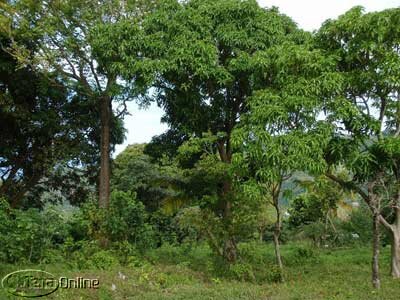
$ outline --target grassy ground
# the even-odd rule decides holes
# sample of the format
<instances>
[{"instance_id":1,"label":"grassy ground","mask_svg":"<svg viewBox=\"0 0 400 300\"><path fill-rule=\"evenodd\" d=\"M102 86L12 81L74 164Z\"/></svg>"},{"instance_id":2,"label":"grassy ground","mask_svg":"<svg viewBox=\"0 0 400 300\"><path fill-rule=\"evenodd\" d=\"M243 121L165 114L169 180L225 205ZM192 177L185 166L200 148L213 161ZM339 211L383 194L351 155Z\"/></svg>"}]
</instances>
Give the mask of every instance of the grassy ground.
<instances>
[{"instance_id":1,"label":"grassy ground","mask_svg":"<svg viewBox=\"0 0 400 300\"><path fill-rule=\"evenodd\" d=\"M283 246L283 255L286 260L285 283L275 283L270 280L260 281L250 276L252 282L229 279L218 275L218 270L212 269L208 253L202 250L191 251L186 261L184 253L176 252L171 248L159 250L149 254L148 260L152 263L146 263L136 267L113 267L108 270L78 270L62 265L54 265L18 266L4 265L0 266L0 277L10 272L28 267L47 271L57 276L96 278L100 279L100 288L96 290L60 289L53 294L42 299L88 300L131 299L149 300L164 299L213 299L217 300L228 299L274 299L379 299L396 300L400 298L400 281L392 280L389 275L389 249L383 249L381 259L382 288L378 291L372 290L370 282L370 248L361 248L311 251L311 253L299 251L295 246ZM266 257L265 268L267 275L273 258L271 246L258 246L247 250L247 254L252 251L255 258L252 263L257 265L257 257ZM6 294L4 290L0 290L0 299L17 299ZM260 264L254 268L261 270L265 267ZM121 279L121 273L127 277Z\"/></svg>"}]
</instances>

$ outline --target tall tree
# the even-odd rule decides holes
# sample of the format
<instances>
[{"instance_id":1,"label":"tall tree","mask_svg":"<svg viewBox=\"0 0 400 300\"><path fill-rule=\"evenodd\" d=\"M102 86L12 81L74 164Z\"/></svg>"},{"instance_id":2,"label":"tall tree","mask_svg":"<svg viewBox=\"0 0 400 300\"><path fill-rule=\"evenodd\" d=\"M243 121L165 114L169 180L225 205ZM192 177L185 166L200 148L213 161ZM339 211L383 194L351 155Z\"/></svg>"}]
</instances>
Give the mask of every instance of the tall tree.
<instances>
[{"instance_id":1,"label":"tall tree","mask_svg":"<svg viewBox=\"0 0 400 300\"><path fill-rule=\"evenodd\" d=\"M21 68L15 58L10 55L5 49L10 45L11 41L2 30L0 36L0 85L0 175L1 179L0 188L0 194L9 199L12 207L29 206L40 206L39 197L26 200L27 193L32 191L43 179L50 174L57 163L65 162L88 166L93 164L92 157L97 157L94 145L98 144L92 128L96 126L97 120L95 116L87 118L87 114L92 107L91 103L80 97L72 94L66 82L56 74L34 70L28 66ZM36 51L31 40L20 39L19 42L25 44L31 56Z\"/></svg>"},{"instance_id":2,"label":"tall tree","mask_svg":"<svg viewBox=\"0 0 400 300\"><path fill-rule=\"evenodd\" d=\"M201 1L195 0L182 3L170 0L163 2L162 6L143 23L144 38L150 43L144 52L146 69L153 71L152 84L154 88L154 98L165 111L164 121L172 128L189 136L195 135L200 137L204 131L218 137L215 144L220 161L227 165L231 164L233 151L231 143L231 134L246 109L247 98L257 89L268 84L268 80L263 80L254 74L254 55L257 51L264 50L287 39L290 33L297 31L295 24L287 17L282 15L275 9L261 9L255 0ZM223 207L222 216L228 232L232 215L232 181L227 179L220 188L219 206ZM227 261L234 261L237 257L235 236L231 236L225 240L224 255ZM137 42L131 39L130 43L124 43L124 49L120 48L121 58L129 64L130 52L126 45L133 45ZM120 65L123 72L129 77L129 69Z\"/></svg>"},{"instance_id":3,"label":"tall tree","mask_svg":"<svg viewBox=\"0 0 400 300\"><path fill-rule=\"evenodd\" d=\"M335 133L331 141L327 158L329 163L334 164L340 162L345 164L354 175L351 181L341 180L331 174L327 176L346 187L356 190L369 206L373 215L374 236L373 285L379 288L378 267L379 236L378 229L378 222L386 228L393 237L391 271L393 277L400 278L400 114L400 9L391 9L380 12L364 14L362 7L356 7L335 20L327 21L318 32L317 39L320 46L336 59L338 73L341 77L342 87L339 100L327 103L328 118L336 127ZM394 222L390 224L390 217L383 215L380 210L380 202L389 194Z\"/></svg>"},{"instance_id":4,"label":"tall tree","mask_svg":"<svg viewBox=\"0 0 400 300\"><path fill-rule=\"evenodd\" d=\"M322 95L336 86L335 82L336 77L333 61L325 56L321 51L313 48L311 35L303 33L300 45L295 39L271 47L265 51L260 51L256 56L257 65L253 68L260 73L259 78L267 83L265 87L252 95L248 100L248 112L241 116L241 123L234 132L235 145L240 149L234 156L235 163L242 172L241 176L250 183L256 181L264 191L265 197L276 210L276 221L273 235L277 262L281 269L283 266L280 251L279 242L281 231L282 216L280 200L285 192L283 187L286 180L290 179L294 171L307 171L313 173L322 173L325 167L323 149L327 143L330 136L330 126L317 118L322 108Z\"/></svg>"},{"instance_id":5,"label":"tall tree","mask_svg":"<svg viewBox=\"0 0 400 300\"><path fill-rule=\"evenodd\" d=\"M25 0L10 1L5 13L11 21L10 26L18 29L19 33L26 38L35 37L32 41L38 49L37 54L33 59L26 57L25 47L15 41L11 51L19 59L22 64L28 64L39 69L44 68L56 72L71 83L75 92L89 98L97 104L100 122L100 172L98 185L99 191L99 206L105 208L109 205L110 183L110 156L111 128L115 125L113 116L121 117L126 111L125 101L132 97L130 85L119 81L117 75L107 62L97 57L94 49L105 43L106 35L101 38L96 34L97 28L105 23L112 23L128 17L132 20L138 21L149 8L153 6L153 1L126 1L106 0L102 1L78 0L43 0L39 1ZM122 109L116 112L113 111L112 106L113 101L121 104Z\"/></svg>"}]
</instances>

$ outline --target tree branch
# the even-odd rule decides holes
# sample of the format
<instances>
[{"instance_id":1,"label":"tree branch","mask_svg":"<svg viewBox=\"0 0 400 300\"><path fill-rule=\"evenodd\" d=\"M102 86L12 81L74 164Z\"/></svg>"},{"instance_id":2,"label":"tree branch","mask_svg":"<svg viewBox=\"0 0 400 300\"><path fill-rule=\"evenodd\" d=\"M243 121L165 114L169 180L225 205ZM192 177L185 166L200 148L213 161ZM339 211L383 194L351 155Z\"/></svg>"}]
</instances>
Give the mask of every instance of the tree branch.
<instances>
[{"instance_id":1,"label":"tree branch","mask_svg":"<svg viewBox=\"0 0 400 300\"><path fill-rule=\"evenodd\" d=\"M341 185L343 187L348 188L355 191L363 198L366 203L370 206L370 198L368 194L366 193L358 186L353 182L351 181L346 181L326 171L325 176Z\"/></svg>"},{"instance_id":2,"label":"tree branch","mask_svg":"<svg viewBox=\"0 0 400 300\"><path fill-rule=\"evenodd\" d=\"M385 218L381 215L380 214L378 218L380 223L387 229L391 231L393 231L393 229L392 225L387 222Z\"/></svg>"}]
</instances>

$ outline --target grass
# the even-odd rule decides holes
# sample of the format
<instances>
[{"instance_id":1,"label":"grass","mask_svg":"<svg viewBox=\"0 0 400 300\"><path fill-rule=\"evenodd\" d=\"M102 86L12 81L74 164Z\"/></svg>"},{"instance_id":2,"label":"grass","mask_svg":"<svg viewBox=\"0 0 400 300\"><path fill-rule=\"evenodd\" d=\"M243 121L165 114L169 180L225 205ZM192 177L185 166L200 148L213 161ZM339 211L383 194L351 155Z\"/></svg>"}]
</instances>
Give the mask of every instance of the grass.
<instances>
[{"instance_id":1,"label":"grass","mask_svg":"<svg viewBox=\"0 0 400 300\"><path fill-rule=\"evenodd\" d=\"M370 249L366 247L347 249L326 249L315 251L300 245L283 245L282 252L285 262L284 283L275 283L267 278L259 281L258 273L269 274L274 271L273 262L273 250L270 245L244 244L241 250L245 259L237 266L251 266L254 273L253 282L243 281L240 277L225 276L213 264L209 250L201 246L190 250L166 246L148 253L146 262L136 266L127 267L115 266L107 270L79 270L63 265L40 265L30 266L0 265L0 276L19 269L30 268L45 270L57 276L96 278L100 279L100 288L96 290L60 289L44 299L71 300L107 300L138 299L142 300L187 299L211 300L230 299L269 299L273 300L284 299L376 299L398 300L400 293L400 281L389 277L389 248L383 248L381 256L381 270L382 288L378 291L373 290L370 283ZM0 299L19 299L7 295L4 290L0 290ZM123 273L127 278L120 278Z\"/></svg>"}]
</instances>

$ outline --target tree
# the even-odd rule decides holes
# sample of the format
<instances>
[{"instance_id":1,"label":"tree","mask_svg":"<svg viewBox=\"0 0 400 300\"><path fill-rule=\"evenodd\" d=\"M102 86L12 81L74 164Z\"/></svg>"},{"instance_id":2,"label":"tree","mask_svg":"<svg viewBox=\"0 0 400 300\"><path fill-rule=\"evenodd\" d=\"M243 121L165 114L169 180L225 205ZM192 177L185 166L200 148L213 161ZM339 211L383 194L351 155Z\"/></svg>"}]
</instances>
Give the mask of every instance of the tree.
<instances>
[{"instance_id":1,"label":"tree","mask_svg":"<svg viewBox=\"0 0 400 300\"><path fill-rule=\"evenodd\" d=\"M88 167L94 164L93 157L97 158L95 146L98 144L93 129L96 125L97 121L95 117L87 117L88 112L92 109L91 103L84 98L72 94L66 82L56 74L37 70L28 67L18 67L18 62L5 49L10 45L11 41L1 30L0 35L0 43L3 47L0 51L0 129L0 174L1 178L0 189L0 195L5 196L9 200L12 207L42 207L37 187L52 173L57 164L79 165ZM31 56L38 50L32 45L33 41L25 39L17 34L14 38L19 38L18 43L25 44ZM64 181L60 180L57 184L57 188L63 187ZM36 197L28 197L35 190Z\"/></svg>"},{"instance_id":2,"label":"tree","mask_svg":"<svg viewBox=\"0 0 400 300\"><path fill-rule=\"evenodd\" d=\"M241 117L241 123L234 133L235 144L240 150L235 155L235 163L239 171L243 170L241 176L250 182L254 181L258 183L264 191L266 199L270 201L276 212L276 220L274 232L274 240L276 256L279 267L283 267L280 253L279 240L282 220L280 200L285 192L282 187L285 181L291 178L294 171L307 171L313 173L319 173L323 172L325 164L322 150L328 141L330 130L330 125L316 119L322 108L322 95L328 90L335 86L335 75L332 68L332 61L326 58L321 51L313 49L313 44L309 35L303 34L301 41L294 39L272 47L265 51L258 53L257 57L259 77L269 83L265 88L256 92L248 100L248 112Z\"/></svg>"},{"instance_id":3,"label":"tree","mask_svg":"<svg viewBox=\"0 0 400 300\"><path fill-rule=\"evenodd\" d=\"M400 141L398 137L400 133L400 88L398 79L400 75L400 47L399 43L400 31L400 9L391 9L380 12L364 14L362 7L355 7L336 20L327 21L318 32L317 39L319 46L336 59L337 69L342 87L339 94L340 99L333 102L327 101L328 121L335 125L335 133L331 141L326 158L330 164L344 163L353 175L352 180L341 180L331 174L327 176L344 186L358 192L368 205L373 215L374 237L373 281L375 288L380 286L378 274L379 236L378 228L379 222L389 231L393 238L392 251L392 276L396 278L400 277L400 176ZM381 213L381 202L389 195L392 211L395 220L391 225L389 219Z\"/></svg>"},{"instance_id":4,"label":"tree","mask_svg":"<svg viewBox=\"0 0 400 300\"><path fill-rule=\"evenodd\" d=\"M147 144L135 144L129 146L121 153L117 156L113 163L114 164L112 178L112 189L127 192L131 192L136 194L136 198L143 203L148 211L154 212L160 209L171 210L169 206L174 200L178 201L181 196L182 177L179 170L174 163L169 162L164 164L157 162L153 162L149 156L143 153Z\"/></svg>"},{"instance_id":5,"label":"tree","mask_svg":"<svg viewBox=\"0 0 400 300\"><path fill-rule=\"evenodd\" d=\"M171 160L172 160L176 157L178 153L178 149L183 143L189 139L190 137L181 132L176 129L169 129L164 133L160 135L153 137L150 143L146 144L144 149L144 153L150 157L153 162L157 161L161 163L165 158Z\"/></svg>"},{"instance_id":6,"label":"tree","mask_svg":"<svg viewBox=\"0 0 400 300\"><path fill-rule=\"evenodd\" d=\"M291 226L296 227L318 221L322 221L327 224L332 222L331 217L337 217L337 210L340 203L344 203L347 198L353 196L352 193L345 193L345 191L338 183L331 180L323 175L315 178L298 180L295 182L305 191L297 196L293 201L289 210L290 215L289 222ZM335 175L341 178L346 178L346 173L342 172Z\"/></svg>"},{"instance_id":7,"label":"tree","mask_svg":"<svg viewBox=\"0 0 400 300\"><path fill-rule=\"evenodd\" d=\"M66 1L50 0L35 1L29 0L20 0L18 1L10 1L5 11L10 20L9 25L17 28L21 35L28 39L34 36L32 41L37 49L36 55L31 59L25 55L25 47L15 40L11 51L19 60L21 64L27 64L39 69L44 68L58 73L58 75L68 81L75 93L83 95L96 103L99 114L100 124L100 154L99 195L99 206L103 208L108 207L110 190L110 175L111 129L116 126L115 117L122 117L126 112L125 101L131 98L133 94L130 84L119 81L117 75L104 58L97 55L96 49L103 47L107 42L107 35L97 35L99 28L105 23L112 23L125 18L138 22L145 12L151 9L153 1L121 1L107 0L101 1L79 0L70 0ZM113 101L120 103L123 108L119 111L114 113L112 106Z\"/></svg>"},{"instance_id":8,"label":"tree","mask_svg":"<svg viewBox=\"0 0 400 300\"><path fill-rule=\"evenodd\" d=\"M289 225L293 228L301 229L305 233L312 233L313 241L319 246L322 241L329 242L336 242L340 236L334 221L341 218L339 212L340 209L345 209L349 207L346 202L350 199L354 199L355 193L344 190L338 183L331 180L322 174L321 176L297 180L295 181L304 191L296 197L290 202L289 215ZM341 170L341 172L337 172L336 176L340 178L348 178L346 170ZM317 232L321 234L314 234Z\"/></svg>"},{"instance_id":9,"label":"tree","mask_svg":"<svg viewBox=\"0 0 400 300\"><path fill-rule=\"evenodd\" d=\"M261 9L254 0L240 1L236 0L222 1L202 1L194 0L183 3L175 1L165 1L157 11L149 16L143 24L144 37L148 43L144 56L145 69L152 71L153 75L150 79L154 88L153 98L165 111L164 121L168 123L171 128L187 135L201 137L203 132L209 132L217 138L214 145L218 152L219 160L230 167L233 151L231 143L231 134L246 109L247 98L257 89L268 84L268 80L262 80L254 74L254 56L257 51L265 50L287 39L289 34L297 31L295 24L287 17L282 15L275 9ZM222 218L226 227L226 232L230 232L232 212L232 181L228 178L219 188L219 204L223 207ZM225 241L224 258L232 263L237 257L235 236L230 236ZM119 48L122 61L128 64L132 55L128 47ZM129 78L129 66L120 70ZM135 41L131 39L126 45L135 45Z\"/></svg>"}]
</instances>

